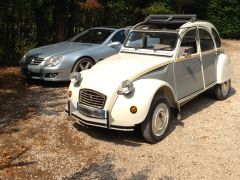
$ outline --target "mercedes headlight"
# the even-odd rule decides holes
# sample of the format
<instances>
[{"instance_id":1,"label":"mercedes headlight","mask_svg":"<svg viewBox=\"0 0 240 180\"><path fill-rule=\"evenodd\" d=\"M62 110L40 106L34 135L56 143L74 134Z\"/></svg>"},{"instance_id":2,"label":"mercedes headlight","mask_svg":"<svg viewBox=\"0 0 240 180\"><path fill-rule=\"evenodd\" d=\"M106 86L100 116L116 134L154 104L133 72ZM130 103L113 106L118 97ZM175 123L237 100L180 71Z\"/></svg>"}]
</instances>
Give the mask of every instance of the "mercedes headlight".
<instances>
[{"instance_id":1,"label":"mercedes headlight","mask_svg":"<svg viewBox=\"0 0 240 180\"><path fill-rule=\"evenodd\" d=\"M47 66L51 66L52 67L56 66L63 61L64 57L63 59L63 56L51 56L51 57L47 59L44 65Z\"/></svg>"},{"instance_id":2,"label":"mercedes headlight","mask_svg":"<svg viewBox=\"0 0 240 180\"><path fill-rule=\"evenodd\" d=\"M132 82L128 80L126 80L122 82L121 88L118 92L118 94L122 94L126 95L130 93L134 90L134 87Z\"/></svg>"},{"instance_id":3,"label":"mercedes headlight","mask_svg":"<svg viewBox=\"0 0 240 180\"><path fill-rule=\"evenodd\" d=\"M81 73L79 72L74 72L70 74L70 79L73 84L74 84L80 81L81 79Z\"/></svg>"},{"instance_id":4,"label":"mercedes headlight","mask_svg":"<svg viewBox=\"0 0 240 180\"><path fill-rule=\"evenodd\" d=\"M26 59L27 53L26 53L21 59L19 62L19 64L24 63L25 59Z\"/></svg>"}]
</instances>

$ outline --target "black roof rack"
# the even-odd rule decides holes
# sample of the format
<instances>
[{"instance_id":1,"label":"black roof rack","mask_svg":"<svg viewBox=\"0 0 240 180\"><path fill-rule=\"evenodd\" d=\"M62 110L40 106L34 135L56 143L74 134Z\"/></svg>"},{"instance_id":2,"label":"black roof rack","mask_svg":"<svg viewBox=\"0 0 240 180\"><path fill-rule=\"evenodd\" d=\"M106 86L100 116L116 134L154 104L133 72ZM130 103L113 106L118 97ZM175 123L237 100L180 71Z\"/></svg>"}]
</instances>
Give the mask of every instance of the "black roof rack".
<instances>
[{"instance_id":1,"label":"black roof rack","mask_svg":"<svg viewBox=\"0 0 240 180\"><path fill-rule=\"evenodd\" d=\"M184 24L188 22L194 22L196 19L196 15L194 14L156 14L154 15L150 15L146 17L144 21L139 23L135 25L132 29L142 29L146 28L159 30L164 29L172 30L176 30Z\"/></svg>"},{"instance_id":2,"label":"black roof rack","mask_svg":"<svg viewBox=\"0 0 240 180\"><path fill-rule=\"evenodd\" d=\"M149 16L145 18L145 20L150 21L186 21L184 22L192 21L192 22L196 20L196 14L158 14L154 15L149 15Z\"/></svg>"}]
</instances>

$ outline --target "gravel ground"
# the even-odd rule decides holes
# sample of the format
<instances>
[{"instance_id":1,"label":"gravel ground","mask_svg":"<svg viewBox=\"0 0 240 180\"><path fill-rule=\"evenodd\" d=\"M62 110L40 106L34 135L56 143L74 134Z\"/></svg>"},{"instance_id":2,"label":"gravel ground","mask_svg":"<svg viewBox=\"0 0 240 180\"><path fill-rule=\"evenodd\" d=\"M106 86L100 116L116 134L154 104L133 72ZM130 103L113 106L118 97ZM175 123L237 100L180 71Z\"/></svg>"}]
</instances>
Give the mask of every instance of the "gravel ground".
<instances>
[{"instance_id":1,"label":"gravel ground","mask_svg":"<svg viewBox=\"0 0 240 180\"><path fill-rule=\"evenodd\" d=\"M202 95L185 105L182 109L183 118L181 122L176 120L172 122L170 134L162 141L154 145L147 144L137 132L126 132L114 131L97 128L88 128L76 123L63 112L66 101L67 83L46 83L35 81L27 81L20 78L18 68L13 67L5 68L0 68L0 179L160 179L164 180L183 179L240 179L240 104L240 64L239 57L240 41L224 40L225 50L231 57L234 71L230 96L226 101L217 101L211 98L209 94Z\"/></svg>"}]
</instances>

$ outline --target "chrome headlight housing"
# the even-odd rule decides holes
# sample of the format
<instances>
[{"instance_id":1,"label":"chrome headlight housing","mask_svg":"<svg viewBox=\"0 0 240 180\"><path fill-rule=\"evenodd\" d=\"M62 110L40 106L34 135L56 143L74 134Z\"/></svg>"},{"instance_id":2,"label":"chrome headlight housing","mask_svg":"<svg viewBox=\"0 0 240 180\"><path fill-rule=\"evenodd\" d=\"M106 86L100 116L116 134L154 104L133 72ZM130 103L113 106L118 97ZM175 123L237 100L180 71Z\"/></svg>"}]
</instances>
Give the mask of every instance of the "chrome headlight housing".
<instances>
[{"instance_id":1,"label":"chrome headlight housing","mask_svg":"<svg viewBox=\"0 0 240 180\"><path fill-rule=\"evenodd\" d=\"M24 63L27 55L27 52L21 59L19 62L19 64Z\"/></svg>"},{"instance_id":2,"label":"chrome headlight housing","mask_svg":"<svg viewBox=\"0 0 240 180\"><path fill-rule=\"evenodd\" d=\"M124 80L126 81L123 81L121 85L121 89L118 91L118 94L124 95L122 94L126 95L130 93L134 90L134 87L132 82L128 80Z\"/></svg>"},{"instance_id":3,"label":"chrome headlight housing","mask_svg":"<svg viewBox=\"0 0 240 180\"><path fill-rule=\"evenodd\" d=\"M49 66L53 67L56 66L62 62L64 58L62 57L64 56L51 56L51 57L47 59L44 65L45 66Z\"/></svg>"},{"instance_id":4,"label":"chrome headlight housing","mask_svg":"<svg viewBox=\"0 0 240 180\"><path fill-rule=\"evenodd\" d=\"M79 72L74 72L70 74L70 81L74 84L75 84L81 80L81 73Z\"/></svg>"}]
</instances>

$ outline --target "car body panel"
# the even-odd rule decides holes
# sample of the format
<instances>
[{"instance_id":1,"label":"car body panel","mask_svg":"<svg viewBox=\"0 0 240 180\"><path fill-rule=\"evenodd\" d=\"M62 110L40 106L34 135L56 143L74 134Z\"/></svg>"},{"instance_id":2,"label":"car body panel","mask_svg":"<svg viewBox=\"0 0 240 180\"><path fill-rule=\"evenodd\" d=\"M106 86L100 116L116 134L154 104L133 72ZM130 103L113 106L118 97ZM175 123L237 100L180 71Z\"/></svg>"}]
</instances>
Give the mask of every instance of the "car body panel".
<instances>
[{"instance_id":1,"label":"car body panel","mask_svg":"<svg viewBox=\"0 0 240 180\"><path fill-rule=\"evenodd\" d=\"M215 50L211 50L213 51L203 52L201 55L202 61L204 72L205 86L207 86L215 82L216 82L217 78L216 77L216 62L217 58L216 56L216 52Z\"/></svg>"},{"instance_id":2,"label":"car body panel","mask_svg":"<svg viewBox=\"0 0 240 180\"><path fill-rule=\"evenodd\" d=\"M132 77L137 74L150 68L163 65L171 62L171 58L167 57L156 56L146 55L141 56L134 54L121 53L116 55L112 56L105 60L98 63L98 65L91 68L91 71L86 78L84 78L81 85L86 88L93 89L102 93L106 95L110 95L114 92L117 91L122 81L126 80L130 77Z\"/></svg>"},{"instance_id":3,"label":"car body panel","mask_svg":"<svg viewBox=\"0 0 240 180\"><path fill-rule=\"evenodd\" d=\"M73 67L78 60L84 57L90 58L94 63L94 64L108 57L118 53L121 47L121 45L113 47L110 47L109 44L114 36L119 32L125 29L119 29L105 28L99 27L101 28L91 28L94 29L108 29L113 31L111 35L101 44L80 43L76 42L67 41L59 43L49 45L33 49L28 52L25 57L22 58L19 64L20 64L22 75L27 78L40 79L47 81L69 81L69 76L72 71ZM59 64L53 67L44 65L46 60L53 56L63 56L63 61ZM26 57L41 58L42 62L36 65L31 63L33 60L29 63L25 62ZM52 79L46 76L51 73L55 73L58 75Z\"/></svg>"},{"instance_id":4,"label":"car body panel","mask_svg":"<svg viewBox=\"0 0 240 180\"><path fill-rule=\"evenodd\" d=\"M220 84L224 82L225 82L230 79L233 72L231 64L231 60L230 59L226 54L220 53L219 52L217 63L217 83Z\"/></svg>"},{"instance_id":5,"label":"car body panel","mask_svg":"<svg viewBox=\"0 0 240 180\"><path fill-rule=\"evenodd\" d=\"M136 90L132 93L130 95L122 96L118 96L118 97L111 111L112 123L113 125L130 126L134 126L144 121L149 111L150 106L152 102L152 100L156 93L160 88L165 86L171 89L172 89L170 85L167 83L161 80L155 79L141 79L134 81L134 86ZM129 111L132 106L136 106L137 108L137 113L134 114ZM144 84L144 88L142 88L143 83Z\"/></svg>"},{"instance_id":6,"label":"car body panel","mask_svg":"<svg viewBox=\"0 0 240 180\"><path fill-rule=\"evenodd\" d=\"M137 79L156 79L161 80L168 83L173 89L175 89L174 74L174 67L173 63L170 63L170 64L163 66L151 71L148 73L147 73Z\"/></svg>"},{"instance_id":7,"label":"car body panel","mask_svg":"<svg viewBox=\"0 0 240 180\"><path fill-rule=\"evenodd\" d=\"M62 42L45 46L34 49L31 50L28 54L28 55L33 56L39 56L43 58L47 58L51 56L58 55L63 55L66 53L70 53L76 51L80 52L84 50L85 49L91 48L95 46L97 46L97 44L91 44L79 43L75 42L65 41L66 42Z\"/></svg>"},{"instance_id":8,"label":"car body panel","mask_svg":"<svg viewBox=\"0 0 240 180\"><path fill-rule=\"evenodd\" d=\"M111 126L132 127L144 121L148 114L155 95L167 100L172 108L176 108L180 111L180 106L187 102L201 93L219 83L228 81L231 77L232 72L230 59L222 50L222 48L216 48L216 44L214 41L214 48L208 51L201 52L200 42L198 28L203 28L210 32L212 28L216 28L211 24L205 21L187 22L177 30L179 37L177 43L176 48L169 52L134 48L128 48L123 46L118 54L110 57L94 66L92 69L82 72L82 78L78 85L70 84L69 89L72 93L72 97L69 97L69 101L73 104L72 112L78 112L79 91L86 89L94 90L105 95L107 100L103 109L110 115L104 122L95 118L86 117L83 115L74 115L92 125L91 122L98 123L96 126L101 126L101 122L104 127L111 128ZM192 29L196 29L196 52L185 56L181 51L180 46L185 34ZM128 94L122 94L118 92L121 90L121 83L126 80L132 82L134 89ZM137 106L137 111L135 114L130 112L131 106ZM142 32L149 30L143 29Z\"/></svg>"},{"instance_id":9,"label":"car body panel","mask_svg":"<svg viewBox=\"0 0 240 180\"><path fill-rule=\"evenodd\" d=\"M200 57L200 55L197 55L183 60L179 60L174 63L175 76L176 86L176 92L178 99L181 99L200 90L204 88L202 73Z\"/></svg>"}]
</instances>

